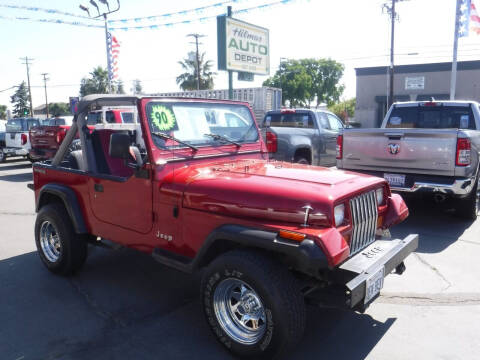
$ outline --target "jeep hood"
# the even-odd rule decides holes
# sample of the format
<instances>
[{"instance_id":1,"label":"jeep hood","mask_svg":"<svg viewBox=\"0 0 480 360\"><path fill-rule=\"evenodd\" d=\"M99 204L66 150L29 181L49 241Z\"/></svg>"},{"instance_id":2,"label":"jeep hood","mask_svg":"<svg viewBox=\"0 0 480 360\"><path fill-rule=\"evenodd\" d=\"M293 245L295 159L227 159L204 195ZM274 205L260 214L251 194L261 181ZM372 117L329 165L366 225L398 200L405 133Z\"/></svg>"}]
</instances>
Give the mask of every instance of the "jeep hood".
<instances>
[{"instance_id":1,"label":"jeep hood","mask_svg":"<svg viewBox=\"0 0 480 360\"><path fill-rule=\"evenodd\" d=\"M310 213L309 224L314 225L332 225L333 208L336 203L354 196L368 188L381 186L385 181L380 178L327 168L280 162L271 162L264 160L248 160L231 162L213 163L187 167L175 173L176 180L184 184L183 207L216 213L227 216L247 218L269 222L279 221L300 224L304 223L305 206L309 206L313 209Z\"/></svg>"}]
</instances>

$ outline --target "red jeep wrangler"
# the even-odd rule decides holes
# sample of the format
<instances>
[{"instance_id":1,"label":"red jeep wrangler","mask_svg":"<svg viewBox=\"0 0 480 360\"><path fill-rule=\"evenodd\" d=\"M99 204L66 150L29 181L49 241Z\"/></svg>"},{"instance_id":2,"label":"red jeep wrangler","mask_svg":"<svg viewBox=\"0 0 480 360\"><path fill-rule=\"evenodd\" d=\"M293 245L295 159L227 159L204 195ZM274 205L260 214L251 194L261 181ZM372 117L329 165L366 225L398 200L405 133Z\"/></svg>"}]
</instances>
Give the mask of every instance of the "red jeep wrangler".
<instances>
[{"instance_id":1,"label":"red jeep wrangler","mask_svg":"<svg viewBox=\"0 0 480 360\"><path fill-rule=\"evenodd\" d=\"M87 244L125 246L149 253L162 264L190 273L204 269L201 285L201 299L206 318L214 334L223 345L236 355L270 358L285 351L301 339L306 321L305 300L322 301L333 297L338 305L361 311L379 294L385 276L393 272L402 273L405 268L403 261L418 246L418 235L410 235L404 239L382 239L383 230L407 218L408 210L400 195L392 195L385 179L313 166L270 161L248 103L218 100L93 95L82 98L72 125L53 160L33 166L37 217L35 227L35 240L40 257L48 269L56 273L69 274L81 268L87 258ZM104 106L133 106L138 108L138 122L101 127L89 132L86 121L88 112ZM69 151L69 145L80 131L81 149Z\"/></svg>"}]
</instances>

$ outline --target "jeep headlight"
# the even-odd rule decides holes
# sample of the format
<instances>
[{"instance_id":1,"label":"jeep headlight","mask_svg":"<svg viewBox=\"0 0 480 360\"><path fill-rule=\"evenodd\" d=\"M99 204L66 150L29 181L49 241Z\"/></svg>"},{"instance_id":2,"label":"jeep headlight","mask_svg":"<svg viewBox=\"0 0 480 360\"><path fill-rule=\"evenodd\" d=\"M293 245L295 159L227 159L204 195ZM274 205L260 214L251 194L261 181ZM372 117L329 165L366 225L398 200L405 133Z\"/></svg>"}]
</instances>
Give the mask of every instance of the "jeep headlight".
<instances>
[{"instance_id":1,"label":"jeep headlight","mask_svg":"<svg viewBox=\"0 0 480 360\"><path fill-rule=\"evenodd\" d=\"M379 206L384 205L384 192L383 188L380 188L376 190L376 197L377 203Z\"/></svg>"},{"instance_id":2,"label":"jeep headlight","mask_svg":"<svg viewBox=\"0 0 480 360\"><path fill-rule=\"evenodd\" d=\"M335 207L334 210L335 226L337 226L337 227L343 223L344 222L345 214L345 206L344 204L340 204Z\"/></svg>"}]
</instances>

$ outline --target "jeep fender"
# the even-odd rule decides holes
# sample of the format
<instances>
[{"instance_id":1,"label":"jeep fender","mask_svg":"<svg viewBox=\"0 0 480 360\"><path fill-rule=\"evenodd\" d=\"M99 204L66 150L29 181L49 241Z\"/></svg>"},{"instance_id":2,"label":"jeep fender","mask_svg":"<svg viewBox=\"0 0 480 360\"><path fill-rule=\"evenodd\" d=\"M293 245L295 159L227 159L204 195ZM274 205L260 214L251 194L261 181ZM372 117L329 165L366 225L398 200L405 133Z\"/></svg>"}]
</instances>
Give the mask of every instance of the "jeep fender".
<instances>
[{"instance_id":1,"label":"jeep fender","mask_svg":"<svg viewBox=\"0 0 480 360\"><path fill-rule=\"evenodd\" d=\"M38 212L42 206L48 203L48 197L53 196L59 198L62 202L66 209L74 227L76 233L81 234L88 233L77 197L74 191L70 188L66 186L57 184L45 184L40 190L36 206L36 212Z\"/></svg>"},{"instance_id":2,"label":"jeep fender","mask_svg":"<svg viewBox=\"0 0 480 360\"><path fill-rule=\"evenodd\" d=\"M212 231L196 255L193 259L182 258L163 249L155 249L153 255L156 260L167 265L186 272L191 272L199 268L206 266L215 258L225 252L235 248L247 248L265 250L277 255L281 255L282 260L295 269L312 276L319 277L319 270L324 269L328 267L328 262L326 257L321 248L316 245L313 240L305 239L301 243L297 243L277 237L277 232L257 229L239 225L227 224L219 227Z\"/></svg>"}]
</instances>

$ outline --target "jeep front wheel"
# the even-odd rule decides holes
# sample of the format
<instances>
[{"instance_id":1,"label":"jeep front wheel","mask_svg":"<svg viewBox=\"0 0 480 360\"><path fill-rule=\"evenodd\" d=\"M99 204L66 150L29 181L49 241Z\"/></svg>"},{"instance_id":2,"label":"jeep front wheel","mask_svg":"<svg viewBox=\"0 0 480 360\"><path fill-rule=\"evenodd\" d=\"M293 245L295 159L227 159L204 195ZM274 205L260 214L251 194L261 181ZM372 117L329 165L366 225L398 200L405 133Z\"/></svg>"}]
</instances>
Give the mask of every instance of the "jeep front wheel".
<instances>
[{"instance_id":1,"label":"jeep front wheel","mask_svg":"<svg viewBox=\"0 0 480 360\"><path fill-rule=\"evenodd\" d=\"M249 251L233 251L223 255L215 260L207 269L202 280L202 303L207 320L213 332L221 343L235 355L268 358L272 358L282 353L295 345L302 337L305 325L305 303L297 282L288 270L270 258L260 253Z\"/></svg>"},{"instance_id":2,"label":"jeep front wheel","mask_svg":"<svg viewBox=\"0 0 480 360\"><path fill-rule=\"evenodd\" d=\"M41 208L37 216L35 227L35 238L37 250L44 265L52 272L66 275L74 272L82 267L87 257L87 244L83 237L75 233L73 226L64 206L59 203L51 203Z\"/></svg>"}]
</instances>

